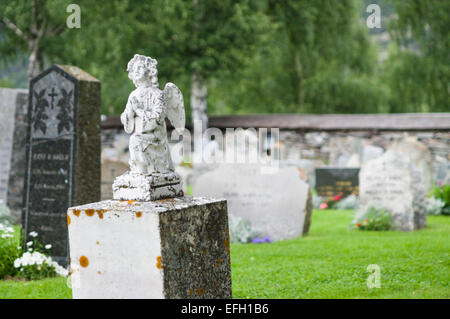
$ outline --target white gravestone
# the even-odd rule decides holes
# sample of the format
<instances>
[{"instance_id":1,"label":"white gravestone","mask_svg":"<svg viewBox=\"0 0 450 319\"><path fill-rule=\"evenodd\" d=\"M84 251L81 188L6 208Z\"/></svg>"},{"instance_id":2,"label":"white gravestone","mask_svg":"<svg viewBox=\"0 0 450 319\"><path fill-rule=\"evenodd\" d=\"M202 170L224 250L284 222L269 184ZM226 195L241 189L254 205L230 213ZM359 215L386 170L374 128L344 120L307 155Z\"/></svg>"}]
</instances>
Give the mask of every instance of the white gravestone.
<instances>
[{"instance_id":1,"label":"white gravestone","mask_svg":"<svg viewBox=\"0 0 450 319\"><path fill-rule=\"evenodd\" d=\"M207 171L202 175L197 177L193 183L193 193L197 196L207 196L223 198L227 199L229 214L239 217L250 222L253 229L262 236L267 236L274 240L282 240L300 236L308 231L311 210L309 198L310 192L308 184L302 180L300 171L294 167L283 167L273 174L261 174L261 169L259 165L251 164L221 164L211 171Z\"/></svg>"},{"instance_id":2,"label":"white gravestone","mask_svg":"<svg viewBox=\"0 0 450 319\"><path fill-rule=\"evenodd\" d=\"M405 231L411 231L426 227L426 214L423 205L425 201L425 191L423 187L423 180L419 172L412 164L409 158L405 155L388 151L378 158L364 164L360 171L359 175L360 217L370 206L380 209L385 209L391 213L393 229Z\"/></svg>"}]
</instances>

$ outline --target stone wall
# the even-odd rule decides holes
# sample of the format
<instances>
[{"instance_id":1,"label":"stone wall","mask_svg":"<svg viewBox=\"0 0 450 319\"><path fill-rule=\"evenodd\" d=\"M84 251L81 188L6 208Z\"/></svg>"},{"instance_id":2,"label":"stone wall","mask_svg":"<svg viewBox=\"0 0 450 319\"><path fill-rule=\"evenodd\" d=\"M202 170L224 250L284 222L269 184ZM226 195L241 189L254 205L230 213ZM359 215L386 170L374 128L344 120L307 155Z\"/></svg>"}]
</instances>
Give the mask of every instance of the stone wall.
<instances>
[{"instance_id":1,"label":"stone wall","mask_svg":"<svg viewBox=\"0 0 450 319\"><path fill-rule=\"evenodd\" d=\"M433 163L435 167L440 163L450 162L450 131L402 131L341 131L319 132L310 131L306 132L287 130L280 130L281 159L309 159L322 161L325 166L346 166L336 164L337 158L336 154L346 151L350 153L358 154L359 159L362 159L364 146L369 145L378 146L385 150L394 141L409 136L415 136L418 140L426 145L432 154Z\"/></svg>"},{"instance_id":2,"label":"stone wall","mask_svg":"<svg viewBox=\"0 0 450 319\"><path fill-rule=\"evenodd\" d=\"M363 131L359 130L355 131L304 131L284 129L280 129L280 159L285 160L294 160L303 159L314 160L317 166L340 166L344 167L359 166L355 165L355 157L351 158L351 154L356 154L357 159L356 164L362 162L364 153L364 147L368 145L379 147L385 150L394 141L409 136L414 136L429 148L435 168L441 163L450 162L450 131L400 131L396 130L388 131L379 131L373 130ZM126 139L126 134L119 128L108 128L102 130L102 149L115 149L117 159L123 158L124 148L128 145L123 145L122 139ZM350 154L347 163L339 155L345 153Z\"/></svg>"},{"instance_id":3,"label":"stone wall","mask_svg":"<svg viewBox=\"0 0 450 319\"><path fill-rule=\"evenodd\" d=\"M256 128L279 128L279 143L281 166L293 165L301 168L308 176L307 180L313 189L315 185L315 167L360 167L363 162L376 158L386 151L394 141L402 139L407 136L413 136L427 147L431 155L432 181L450 181L450 113L415 113L413 114L358 114L304 115L294 114L215 116L210 117L209 122L210 127L218 128L224 133L227 128ZM102 166L117 165L128 162L128 143L129 135L124 133L119 117L107 117L102 123ZM192 169L178 166L177 171L184 176L185 182L189 184ZM111 182L102 177L106 187Z\"/></svg>"}]
</instances>

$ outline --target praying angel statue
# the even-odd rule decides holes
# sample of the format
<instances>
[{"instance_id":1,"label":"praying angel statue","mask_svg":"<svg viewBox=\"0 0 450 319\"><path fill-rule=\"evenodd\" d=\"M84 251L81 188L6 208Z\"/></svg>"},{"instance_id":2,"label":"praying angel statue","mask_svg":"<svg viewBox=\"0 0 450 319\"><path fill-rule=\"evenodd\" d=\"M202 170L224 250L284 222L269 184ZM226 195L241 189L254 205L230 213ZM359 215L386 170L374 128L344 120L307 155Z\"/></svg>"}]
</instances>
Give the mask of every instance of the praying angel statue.
<instances>
[{"instance_id":1,"label":"praying angel statue","mask_svg":"<svg viewBox=\"0 0 450 319\"><path fill-rule=\"evenodd\" d=\"M130 158L129 162L130 170L115 179L113 186L113 199L147 201L165 198L183 196L181 185L181 179L174 169L168 145L167 131L165 119L167 118L177 131L182 134L185 124L185 116L183 96L177 86L170 82L165 85L164 90L160 90L158 86L157 60L136 53L127 66L128 76L133 82L136 88L129 96L125 109L120 118L126 133L130 134L129 147Z\"/></svg>"}]
</instances>

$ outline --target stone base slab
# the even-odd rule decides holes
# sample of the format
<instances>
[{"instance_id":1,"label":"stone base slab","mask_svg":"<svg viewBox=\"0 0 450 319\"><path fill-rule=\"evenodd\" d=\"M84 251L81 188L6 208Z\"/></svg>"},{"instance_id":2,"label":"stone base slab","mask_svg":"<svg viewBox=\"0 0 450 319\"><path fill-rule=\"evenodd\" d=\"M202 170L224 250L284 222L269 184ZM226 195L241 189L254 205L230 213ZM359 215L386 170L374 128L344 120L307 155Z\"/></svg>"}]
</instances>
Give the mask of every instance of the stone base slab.
<instances>
[{"instance_id":1,"label":"stone base slab","mask_svg":"<svg viewBox=\"0 0 450 319\"><path fill-rule=\"evenodd\" d=\"M74 299L98 298L231 298L231 279L229 233L226 201L199 197L183 197L147 202L108 200L69 208L67 213L71 262L72 293Z\"/></svg>"},{"instance_id":2,"label":"stone base slab","mask_svg":"<svg viewBox=\"0 0 450 319\"><path fill-rule=\"evenodd\" d=\"M180 177L176 172L164 173L155 173L147 175L132 173L128 171L124 174L116 178L113 184L113 199L118 200L133 200L145 202L157 200L166 198L181 197L184 195L182 188L182 182Z\"/></svg>"}]
</instances>

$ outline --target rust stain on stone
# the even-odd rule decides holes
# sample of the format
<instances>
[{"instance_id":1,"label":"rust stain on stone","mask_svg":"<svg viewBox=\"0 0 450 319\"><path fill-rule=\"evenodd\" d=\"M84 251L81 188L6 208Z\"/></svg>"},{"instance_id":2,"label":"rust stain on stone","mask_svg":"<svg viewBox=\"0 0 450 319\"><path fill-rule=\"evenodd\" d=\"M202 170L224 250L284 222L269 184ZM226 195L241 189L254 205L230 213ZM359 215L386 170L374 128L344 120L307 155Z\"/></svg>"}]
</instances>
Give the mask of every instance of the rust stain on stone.
<instances>
[{"instance_id":1,"label":"rust stain on stone","mask_svg":"<svg viewBox=\"0 0 450 319\"><path fill-rule=\"evenodd\" d=\"M100 275L101 273L101 271L96 272Z\"/></svg>"},{"instance_id":2,"label":"rust stain on stone","mask_svg":"<svg viewBox=\"0 0 450 319\"><path fill-rule=\"evenodd\" d=\"M172 204L176 202L174 198L167 198L163 199L157 200L157 202L162 203L170 203Z\"/></svg>"},{"instance_id":3,"label":"rust stain on stone","mask_svg":"<svg viewBox=\"0 0 450 319\"><path fill-rule=\"evenodd\" d=\"M223 263L223 259L221 258L219 258L219 263L222 264Z\"/></svg>"},{"instance_id":4,"label":"rust stain on stone","mask_svg":"<svg viewBox=\"0 0 450 319\"><path fill-rule=\"evenodd\" d=\"M230 252L230 244L229 235L227 235L225 241L224 240L225 247L228 253Z\"/></svg>"},{"instance_id":5,"label":"rust stain on stone","mask_svg":"<svg viewBox=\"0 0 450 319\"><path fill-rule=\"evenodd\" d=\"M185 250L183 246L181 249L181 253L184 254L185 252Z\"/></svg>"},{"instance_id":6,"label":"rust stain on stone","mask_svg":"<svg viewBox=\"0 0 450 319\"><path fill-rule=\"evenodd\" d=\"M86 209L85 212L86 215L89 216L93 216L95 214L95 210L93 209Z\"/></svg>"},{"instance_id":7,"label":"rust stain on stone","mask_svg":"<svg viewBox=\"0 0 450 319\"><path fill-rule=\"evenodd\" d=\"M67 225L70 225L71 221L69 214L67 214Z\"/></svg>"},{"instance_id":8,"label":"rust stain on stone","mask_svg":"<svg viewBox=\"0 0 450 319\"><path fill-rule=\"evenodd\" d=\"M95 243L98 245L101 243L98 241Z\"/></svg>"},{"instance_id":9,"label":"rust stain on stone","mask_svg":"<svg viewBox=\"0 0 450 319\"><path fill-rule=\"evenodd\" d=\"M193 295L193 291L194 293L193 289L190 289L189 291L189 295Z\"/></svg>"},{"instance_id":10,"label":"rust stain on stone","mask_svg":"<svg viewBox=\"0 0 450 319\"><path fill-rule=\"evenodd\" d=\"M203 249L203 254L206 255L207 254L207 250L205 249Z\"/></svg>"},{"instance_id":11,"label":"rust stain on stone","mask_svg":"<svg viewBox=\"0 0 450 319\"><path fill-rule=\"evenodd\" d=\"M155 259L157 259L156 267L159 269L162 269L163 268L161 260L161 256L159 256Z\"/></svg>"},{"instance_id":12,"label":"rust stain on stone","mask_svg":"<svg viewBox=\"0 0 450 319\"><path fill-rule=\"evenodd\" d=\"M204 293L204 289L197 288L196 291L197 294L199 295L203 295Z\"/></svg>"},{"instance_id":13,"label":"rust stain on stone","mask_svg":"<svg viewBox=\"0 0 450 319\"><path fill-rule=\"evenodd\" d=\"M131 204L137 201L133 200L129 200L128 199L127 204Z\"/></svg>"},{"instance_id":14,"label":"rust stain on stone","mask_svg":"<svg viewBox=\"0 0 450 319\"><path fill-rule=\"evenodd\" d=\"M85 256L81 256L79 260L81 266L83 267L87 267L89 265L89 261L87 257Z\"/></svg>"},{"instance_id":15,"label":"rust stain on stone","mask_svg":"<svg viewBox=\"0 0 450 319\"><path fill-rule=\"evenodd\" d=\"M73 210L73 214L78 217L80 215L81 211L82 210L74 209Z\"/></svg>"},{"instance_id":16,"label":"rust stain on stone","mask_svg":"<svg viewBox=\"0 0 450 319\"><path fill-rule=\"evenodd\" d=\"M301 179L305 181L306 181L307 177L305 171L301 168L299 168L297 169L300 174Z\"/></svg>"},{"instance_id":17,"label":"rust stain on stone","mask_svg":"<svg viewBox=\"0 0 450 319\"><path fill-rule=\"evenodd\" d=\"M142 212L136 212L136 217L138 218L142 217Z\"/></svg>"},{"instance_id":18,"label":"rust stain on stone","mask_svg":"<svg viewBox=\"0 0 450 319\"><path fill-rule=\"evenodd\" d=\"M100 219L103 219L103 215L106 211L107 210L100 209L96 211L98 212L97 213Z\"/></svg>"}]
</instances>

